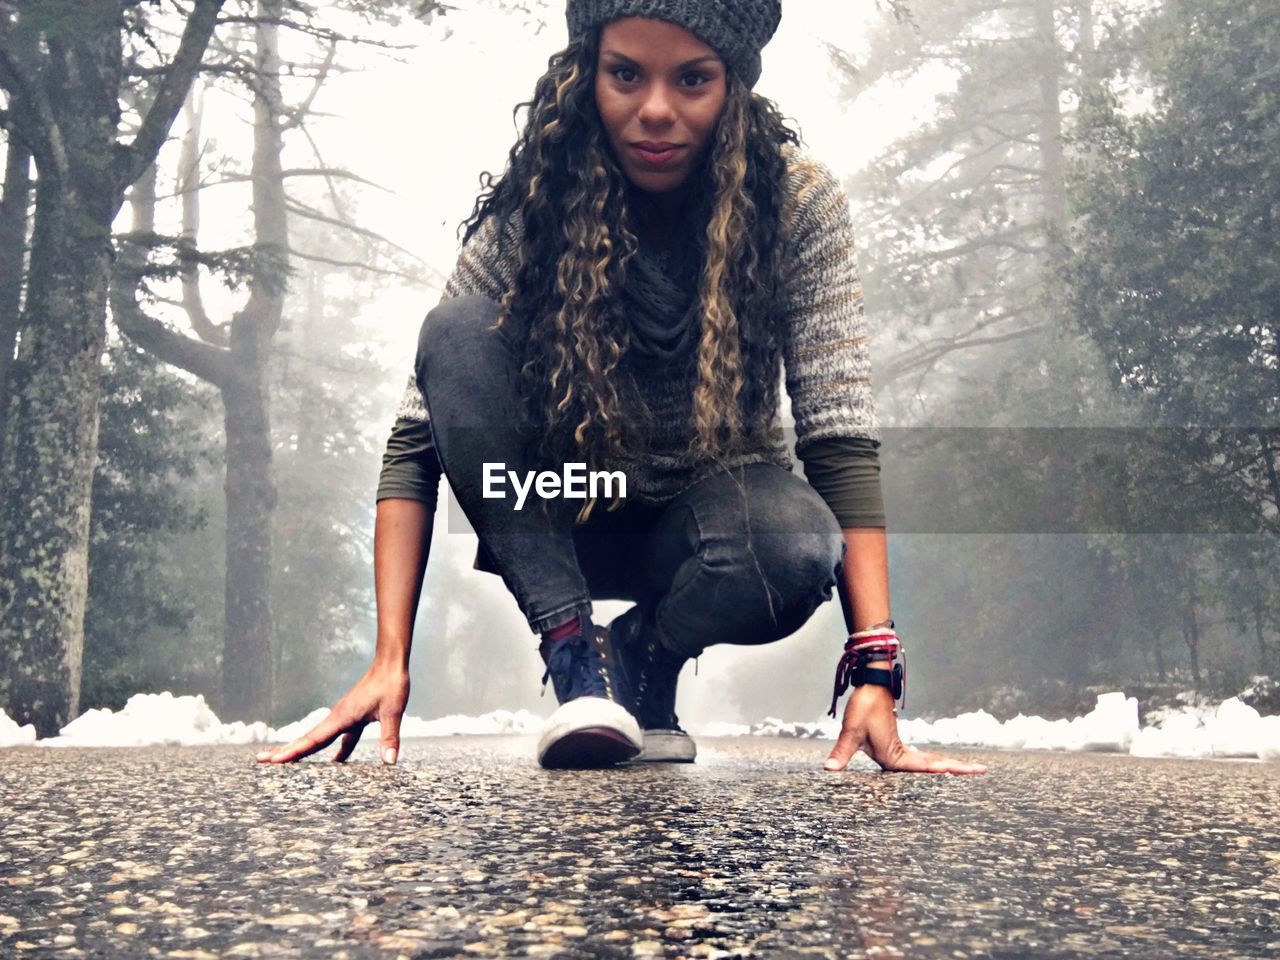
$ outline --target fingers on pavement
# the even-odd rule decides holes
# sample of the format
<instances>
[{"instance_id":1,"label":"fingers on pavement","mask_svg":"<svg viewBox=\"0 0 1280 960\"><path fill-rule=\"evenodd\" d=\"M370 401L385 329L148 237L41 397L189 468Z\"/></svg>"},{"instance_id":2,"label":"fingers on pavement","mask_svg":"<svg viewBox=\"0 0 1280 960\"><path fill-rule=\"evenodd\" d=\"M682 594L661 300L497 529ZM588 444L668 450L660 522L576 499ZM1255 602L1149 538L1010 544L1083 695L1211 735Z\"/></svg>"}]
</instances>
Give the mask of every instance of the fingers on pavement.
<instances>
[{"instance_id":1,"label":"fingers on pavement","mask_svg":"<svg viewBox=\"0 0 1280 960\"><path fill-rule=\"evenodd\" d=\"M259 753L256 758L259 762L286 763L300 759L318 751L332 743L349 725L336 719L332 711L328 716L306 734L284 746L273 750L265 750Z\"/></svg>"},{"instance_id":2,"label":"fingers on pavement","mask_svg":"<svg viewBox=\"0 0 1280 960\"><path fill-rule=\"evenodd\" d=\"M824 764L824 769L828 771L837 772L844 769L860 747L862 738L853 730L845 728L841 733L836 743Z\"/></svg>"},{"instance_id":3,"label":"fingers on pavement","mask_svg":"<svg viewBox=\"0 0 1280 960\"><path fill-rule=\"evenodd\" d=\"M333 762L343 763L347 760L359 742L366 724L362 722L346 730L343 734L339 749L333 758Z\"/></svg>"},{"instance_id":4,"label":"fingers on pavement","mask_svg":"<svg viewBox=\"0 0 1280 960\"><path fill-rule=\"evenodd\" d=\"M380 756L384 764L394 765L397 759L400 745L400 728L401 716L399 712L390 711L383 713L380 717L381 736L380 741Z\"/></svg>"}]
</instances>

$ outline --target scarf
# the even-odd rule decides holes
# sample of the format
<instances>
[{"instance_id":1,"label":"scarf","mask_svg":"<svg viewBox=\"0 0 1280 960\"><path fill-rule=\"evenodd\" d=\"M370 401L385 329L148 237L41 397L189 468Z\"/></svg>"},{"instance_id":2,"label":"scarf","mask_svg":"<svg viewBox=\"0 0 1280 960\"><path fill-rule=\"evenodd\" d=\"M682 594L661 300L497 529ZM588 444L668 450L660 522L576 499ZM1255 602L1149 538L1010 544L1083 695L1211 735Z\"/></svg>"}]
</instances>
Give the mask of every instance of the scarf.
<instances>
[{"instance_id":1,"label":"scarf","mask_svg":"<svg viewBox=\"0 0 1280 960\"><path fill-rule=\"evenodd\" d=\"M691 355L691 344L700 334L698 286L702 262L695 245L685 244L674 250L657 251L642 245L628 264L622 298L631 330L631 351L652 361L668 362Z\"/></svg>"}]
</instances>

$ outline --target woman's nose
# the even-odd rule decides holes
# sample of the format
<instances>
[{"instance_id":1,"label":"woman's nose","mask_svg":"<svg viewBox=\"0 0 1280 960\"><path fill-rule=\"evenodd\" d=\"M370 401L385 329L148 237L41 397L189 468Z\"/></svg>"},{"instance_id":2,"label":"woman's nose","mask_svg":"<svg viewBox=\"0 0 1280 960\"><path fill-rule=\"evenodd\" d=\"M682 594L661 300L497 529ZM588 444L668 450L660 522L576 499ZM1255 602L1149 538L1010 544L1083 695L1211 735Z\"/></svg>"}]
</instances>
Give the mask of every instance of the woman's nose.
<instances>
[{"instance_id":1,"label":"woman's nose","mask_svg":"<svg viewBox=\"0 0 1280 960\"><path fill-rule=\"evenodd\" d=\"M653 84L645 97L640 109L640 118L643 123L656 125L671 122L674 118L673 104L670 93L663 84Z\"/></svg>"}]
</instances>

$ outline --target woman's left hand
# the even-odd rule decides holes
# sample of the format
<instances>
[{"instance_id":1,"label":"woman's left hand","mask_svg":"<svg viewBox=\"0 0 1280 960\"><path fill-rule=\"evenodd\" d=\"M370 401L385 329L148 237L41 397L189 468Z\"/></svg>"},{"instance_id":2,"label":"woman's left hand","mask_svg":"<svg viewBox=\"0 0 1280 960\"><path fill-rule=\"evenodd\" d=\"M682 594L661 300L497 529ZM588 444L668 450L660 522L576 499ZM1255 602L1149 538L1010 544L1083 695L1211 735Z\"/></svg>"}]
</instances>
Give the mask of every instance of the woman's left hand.
<instances>
[{"instance_id":1,"label":"woman's left hand","mask_svg":"<svg viewBox=\"0 0 1280 960\"><path fill-rule=\"evenodd\" d=\"M841 733L824 766L827 771L841 771L860 748L886 771L933 773L978 774L987 772L985 765L963 761L939 754L915 750L904 745L898 734L893 695L887 688L869 684L854 689L845 707Z\"/></svg>"}]
</instances>

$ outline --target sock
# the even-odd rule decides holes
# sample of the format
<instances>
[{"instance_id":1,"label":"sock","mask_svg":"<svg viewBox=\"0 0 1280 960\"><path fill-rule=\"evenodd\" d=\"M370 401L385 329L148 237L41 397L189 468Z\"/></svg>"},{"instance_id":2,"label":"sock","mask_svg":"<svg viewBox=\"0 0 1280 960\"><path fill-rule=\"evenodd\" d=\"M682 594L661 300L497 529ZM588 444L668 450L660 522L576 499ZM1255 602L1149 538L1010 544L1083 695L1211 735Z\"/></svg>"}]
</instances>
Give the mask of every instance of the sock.
<instances>
[{"instance_id":1,"label":"sock","mask_svg":"<svg viewBox=\"0 0 1280 960\"><path fill-rule=\"evenodd\" d=\"M544 633L540 649L543 659L547 659L554 648L560 641L572 636L582 633L582 626L580 617L575 617L569 621Z\"/></svg>"}]
</instances>

